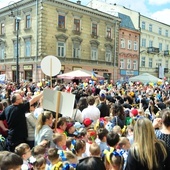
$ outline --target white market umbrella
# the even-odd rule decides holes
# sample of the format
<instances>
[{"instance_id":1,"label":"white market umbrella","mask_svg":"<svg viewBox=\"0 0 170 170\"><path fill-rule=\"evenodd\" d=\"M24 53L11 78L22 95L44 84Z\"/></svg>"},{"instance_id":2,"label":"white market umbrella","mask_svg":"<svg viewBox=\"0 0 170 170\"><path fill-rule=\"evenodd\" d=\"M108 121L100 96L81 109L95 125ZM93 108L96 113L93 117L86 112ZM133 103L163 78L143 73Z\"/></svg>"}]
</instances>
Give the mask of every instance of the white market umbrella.
<instances>
[{"instance_id":1,"label":"white market umbrella","mask_svg":"<svg viewBox=\"0 0 170 170\"><path fill-rule=\"evenodd\" d=\"M163 81L157 77L154 76L148 73L143 73L143 74L133 77L129 78L129 82L130 81L134 82L137 81L144 83L149 83L149 82L153 83L157 83L159 81Z\"/></svg>"},{"instance_id":2,"label":"white market umbrella","mask_svg":"<svg viewBox=\"0 0 170 170\"><path fill-rule=\"evenodd\" d=\"M91 76L96 76L92 78L100 79L98 80L103 79L104 79L104 77L97 74L93 75L93 73L92 71L89 71L81 69L80 70L76 70L62 74L57 76L57 78L66 79L83 79L87 78L90 79L93 77Z\"/></svg>"}]
</instances>

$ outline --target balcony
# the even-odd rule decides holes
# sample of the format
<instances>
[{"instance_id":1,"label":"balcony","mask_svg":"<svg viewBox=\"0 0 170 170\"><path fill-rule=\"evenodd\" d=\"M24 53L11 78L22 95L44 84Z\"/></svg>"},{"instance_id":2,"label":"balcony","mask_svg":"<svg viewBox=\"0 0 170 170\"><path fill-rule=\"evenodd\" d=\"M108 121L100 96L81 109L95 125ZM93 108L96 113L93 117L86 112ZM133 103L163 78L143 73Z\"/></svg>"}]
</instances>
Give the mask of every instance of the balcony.
<instances>
[{"instance_id":1,"label":"balcony","mask_svg":"<svg viewBox=\"0 0 170 170\"><path fill-rule=\"evenodd\" d=\"M164 56L170 56L170 50L165 50L164 52Z\"/></svg>"},{"instance_id":2,"label":"balcony","mask_svg":"<svg viewBox=\"0 0 170 170\"><path fill-rule=\"evenodd\" d=\"M155 54L159 53L159 48L151 47L147 47L147 53L151 54Z\"/></svg>"},{"instance_id":3,"label":"balcony","mask_svg":"<svg viewBox=\"0 0 170 170\"><path fill-rule=\"evenodd\" d=\"M168 68L164 68L164 73L169 73L169 69ZM155 70L156 73L159 73L159 67L156 67Z\"/></svg>"},{"instance_id":4,"label":"balcony","mask_svg":"<svg viewBox=\"0 0 170 170\"><path fill-rule=\"evenodd\" d=\"M82 34L81 33L80 30L72 30L73 34L78 35Z\"/></svg>"}]
</instances>

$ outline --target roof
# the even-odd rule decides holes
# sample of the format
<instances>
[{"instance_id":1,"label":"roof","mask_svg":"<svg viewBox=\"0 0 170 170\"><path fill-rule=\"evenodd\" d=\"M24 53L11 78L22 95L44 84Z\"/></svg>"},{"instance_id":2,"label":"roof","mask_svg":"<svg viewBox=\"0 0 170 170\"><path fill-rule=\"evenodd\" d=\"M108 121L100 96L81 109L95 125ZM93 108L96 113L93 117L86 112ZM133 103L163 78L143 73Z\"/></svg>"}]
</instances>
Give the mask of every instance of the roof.
<instances>
[{"instance_id":1,"label":"roof","mask_svg":"<svg viewBox=\"0 0 170 170\"><path fill-rule=\"evenodd\" d=\"M136 30L132 21L130 17L130 16L120 13L118 13L119 18L121 18L120 28L121 27L127 28L132 30Z\"/></svg>"}]
</instances>

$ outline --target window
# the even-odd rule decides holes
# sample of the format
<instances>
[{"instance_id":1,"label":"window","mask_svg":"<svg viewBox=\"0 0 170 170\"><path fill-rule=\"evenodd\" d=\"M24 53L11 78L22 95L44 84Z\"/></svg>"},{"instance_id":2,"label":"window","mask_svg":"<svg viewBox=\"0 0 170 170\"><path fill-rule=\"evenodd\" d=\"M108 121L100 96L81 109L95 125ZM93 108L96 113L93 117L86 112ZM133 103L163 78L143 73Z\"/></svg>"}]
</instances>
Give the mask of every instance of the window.
<instances>
[{"instance_id":1,"label":"window","mask_svg":"<svg viewBox=\"0 0 170 170\"><path fill-rule=\"evenodd\" d=\"M73 58L80 58L80 44L76 43L74 43L73 46Z\"/></svg>"},{"instance_id":2,"label":"window","mask_svg":"<svg viewBox=\"0 0 170 170\"><path fill-rule=\"evenodd\" d=\"M65 57L65 43L63 42L58 42L58 57Z\"/></svg>"},{"instance_id":3,"label":"window","mask_svg":"<svg viewBox=\"0 0 170 170\"><path fill-rule=\"evenodd\" d=\"M132 47L131 40L128 40L128 49L132 49Z\"/></svg>"},{"instance_id":4,"label":"window","mask_svg":"<svg viewBox=\"0 0 170 170\"><path fill-rule=\"evenodd\" d=\"M106 37L109 38L111 38L111 28L109 27L107 27Z\"/></svg>"},{"instance_id":5,"label":"window","mask_svg":"<svg viewBox=\"0 0 170 170\"><path fill-rule=\"evenodd\" d=\"M110 47L106 47L105 59L107 62L111 62L111 58L112 54L111 49Z\"/></svg>"},{"instance_id":6,"label":"window","mask_svg":"<svg viewBox=\"0 0 170 170\"><path fill-rule=\"evenodd\" d=\"M146 30L145 29L145 23L146 22L142 21L142 29Z\"/></svg>"},{"instance_id":7,"label":"window","mask_svg":"<svg viewBox=\"0 0 170 170\"><path fill-rule=\"evenodd\" d=\"M168 30L165 30L165 36L168 37Z\"/></svg>"},{"instance_id":8,"label":"window","mask_svg":"<svg viewBox=\"0 0 170 170\"><path fill-rule=\"evenodd\" d=\"M131 60L129 58L127 61L127 69L131 69Z\"/></svg>"},{"instance_id":9,"label":"window","mask_svg":"<svg viewBox=\"0 0 170 170\"><path fill-rule=\"evenodd\" d=\"M17 56L17 43L18 42L14 41L14 58L16 58ZM18 43L18 57L20 56L20 43Z\"/></svg>"},{"instance_id":10,"label":"window","mask_svg":"<svg viewBox=\"0 0 170 170\"><path fill-rule=\"evenodd\" d=\"M137 51L138 50L137 43L138 42L134 41L134 50Z\"/></svg>"},{"instance_id":11,"label":"window","mask_svg":"<svg viewBox=\"0 0 170 170\"><path fill-rule=\"evenodd\" d=\"M1 29L0 27L1 31L0 34L3 35L5 34L5 24L3 23L1 23Z\"/></svg>"},{"instance_id":12,"label":"window","mask_svg":"<svg viewBox=\"0 0 170 170\"><path fill-rule=\"evenodd\" d=\"M151 40L149 40L149 47L153 47L153 41Z\"/></svg>"},{"instance_id":13,"label":"window","mask_svg":"<svg viewBox=\"0 0 170 170\"><path fill-rule=\"evenodd\" d=\"M30 57L31 55L31 39L25 39L25 55L26 57Z\"/></svg>"},{"instance_id":14,"label":"window","mask_svg":"<svg viewBox=\"0 0 170 170\"><path fill-rule=\"evenodd\" d=\"M165 50L169 50L169 45L167 43Z\"/></svg>"},{"instance_id":15,"label":"window","mask_svg":"<svg viewBox=\"0 0 170 170\"><path fill-rule=\"evenodd\" d=\"M133 61L133 70L137 70L137 61L135 61L137 60Z\"/></svg>"},{"instance_id":16,"label":"window","mask_svg":"<svg viewBox=\"0 0 170 170\"><path fill-rule=\"evenodd\" d=\"M92 35L97 35L97 24L96 23L92 23Z\"/></svg>"},{"instance_id":17,"label":"window","mask_svg":"<svg viewBox=\"0 0 170 170\"><path fill-rule=\"evenodd\" d=\"M124 63L124 59L120 59L120 69L124 69L125 65Z\"/></svg>"},{"instance_id":18,"label":"window","mask_svg":"<svg viewBox=\"0 0 170 170\"><path fill-rule=\"evenodd\" d=\"M149 68L152 68L152 58L149 58Z\"/></svg>"},{"instance_id":19,"label":"window","mask_svg":"<svg viewBox=\"0 0 170 170\"><path fill-rule=\"evenodd\" d=\"M80 31L80 19L74 19L74 30L78 31L79 33Z\"/></svg>"},{"instance_id":20,"label":"window","mask_svg":"<svg viewBox=\"0 0 170 170\"><path fill-rule=\"evenodd\" d=\"M162 51L162 43L159 43L159 51Z\"/></svg>"},{"instance_id":21,"label":"window","mask_svg":"<svg viewBox=\"0 0 170 170\"><path fill-rule=\"evenodd\" d=\"M96 47L92 47L91 52L91 60L97 60L98 58L98 49Z\"/></svg>"},{"instance_id":22,"label":"window","mask_svg":"<svg viewBox=\"0 0 170 170\"><path fill-rule=\"evenodd\" d=\"M141 60L141 67L145 67L145 57L142 57Z\"/></svg>"},{"instance_id":23,"label":"window","mask_svg":"<svg viewBox=\"0 0 170 170\"><path fill-rule=\"evenodd\" d=\"M65 26L65 16L59 15L58 20L58 26L59 28L63 28L64 30Z\"/></svg>"},{"instance_id":24,"label":"window","mask_svg":"<svg viewBox=\"0 0 170 170\"><path fill-rule=\"evenodd\" d=\"M169 68L169 63L167 59L165 62L165 68Z\"/></svg>"},{"instance_id":25,"label":"window","mask_svg":"<svg viewBox=\"0 0 170 170\"><path fill-rule=\"evenodd\" d=\"M31 26L31 18L30 14L28 15L26 15L26 28L30 28Z\"/></svg>"},{"instance_id":26,"label":"window","mask_svg":"<svg viewBox=\"0 0 170 170\"><path fill-rule=\"evenodd\" d=\"M16 31L20 29L20 20L15 19L15 26L14 31Z\"/></svg>"},{"instance_id":27,"label":"window","mask_svg":"<svg viewBox=\"0 0 170 170\"><path fill-rule=\"evenodd\" d=\"M0 43L0 59L4 59L5 57L5 44L4 43Z\"/></svg>"},{"instance_id":28,"label":"window","mask_svg":"<svg viewBox=\"0 0 170 170\"><path fill-rule=\"evenodd\" d=\"M146 47L146 39L142 38L142 44L141 42L142 47Z\"/></svg>"},{"instance_id":29,"label":"window","mask_svg":"<svg viewBox=\"0 0 170 170\"><path fill-rule=\"evenodd\" d=\"M149 31L152 32L152 24L149 24Z\"/></svg>"},{"instance_id":30,"label":"window","mask_svg":"<svg viewBox=\"0 0 170 170\"><path fill-rule=\"evenodd\" d=\"M125 48L125 39L121 38L121 48Z\"/></svg>"},{"instance_id":31,"label":"window","mask_svg":"<svg viewBox=\"0 0 170 170\"><path fill-rule=\"evenodd\" d=\"M161 35L162 35L162 28L159 28L158 34Z\"/></svg>"}]
</instances>

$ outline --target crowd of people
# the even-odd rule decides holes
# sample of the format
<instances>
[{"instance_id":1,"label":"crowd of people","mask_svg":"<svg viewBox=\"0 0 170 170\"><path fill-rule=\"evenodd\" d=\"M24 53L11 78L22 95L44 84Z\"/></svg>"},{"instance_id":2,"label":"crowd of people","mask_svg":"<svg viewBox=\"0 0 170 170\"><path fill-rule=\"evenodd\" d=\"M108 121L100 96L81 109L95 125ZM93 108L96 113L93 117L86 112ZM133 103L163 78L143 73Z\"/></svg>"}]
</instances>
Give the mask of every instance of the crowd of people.
<instances>
[{"instance_id":1,"label":"crowd of people","mask_svg":"<svg viewBox=\"0 0 170 170\"><path fill-rule=\"evenodd\" d=\"M91 84L87 82L77 84L72 82L63 84L57 83L52 87L48 84L22 82L18 88L13 82L8 82L0 86L0 170L70 170L74 169L79 170L141 170L170 170L170 88L169 84L155 84L151 83L143 84L139 82L118 84L108 83L101 84L97 82ZM57 118L55 113L49 110L43 108L43 88L52 88L50 89L75 94L75 99L74 107L70 112L70 117L64 117L61 112Z\"/></svg>"}]
</instances>

